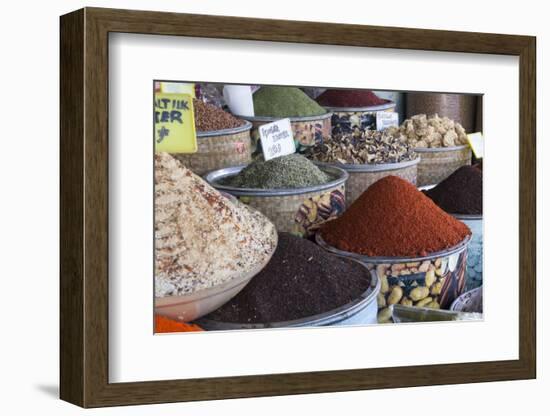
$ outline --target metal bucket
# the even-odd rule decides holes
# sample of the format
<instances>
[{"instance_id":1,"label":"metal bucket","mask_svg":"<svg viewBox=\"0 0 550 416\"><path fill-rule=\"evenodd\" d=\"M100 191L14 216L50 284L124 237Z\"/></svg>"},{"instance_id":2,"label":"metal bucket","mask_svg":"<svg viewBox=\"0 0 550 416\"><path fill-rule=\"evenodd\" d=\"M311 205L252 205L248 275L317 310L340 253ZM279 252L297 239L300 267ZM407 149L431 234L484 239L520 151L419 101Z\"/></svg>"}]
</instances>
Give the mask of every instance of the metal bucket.
<instances>
[{"instance_id":1,"label":"metal bucket","mask_svg":"<svg viewBox=\"0 0 550 416\"><path fill-rule=\"evenodd\" d=\"M293 189L264 189L240 188L223 185L218 182L226 178L234 176L240 172L245 166L238 166L216 170L204 176L205 180L215 188L233 195L242 202L258 210L271 220L279 232L287 232L306 237L313 235L318 228L326 221L338 217L345 209L345 184L349 175L345 170L330 166L319 167L323 171L335 179L322 185Z\"/></svg>"},{"instance_id":2,"label":"metal bucket","mask_svg":"<svg viewBox=\"0 0 550 416\"><path fill-rule=\"evenodd\" d=\"M382 178L387 176L394 175L406 180L416 186L417 178L417 166L420 161L420 157L411 161L407 161L396 163L374 164L334 164L319 162L314 162L319 166L333 166L343 169L348 172L349 178L346 184L346 205L349 206L370 186Z\"/></svg>"},{"instance_id":3,"label":"metal bucket","mask_svg":"<svg viewBox=\"0 0 550 416\"><path fill-rule=\"evenodd\" d=\"M244 125L231 129L227 129L202 132L197 132L197 152L190 154L174 154L172 155L188 168L198 175L202 175L207 172L217 169L250 163L251 159L251 142L250 131L253 125L246 120Z\"/></svg>"},{"instance_id":4,"label":"metal bucket","mask_svg":"<svg viewBox=\"0 0 550 416\"><path fill-rule=\"evenodd\" d=\"M377 130L376 119L376 112L395 112L396 105L395 101L376 106L358 107L323 107L328 111L332 113L331 121L332 129L332 134L350 133L356 128L362 130Z\"/></svg>"},{"instance_id":5,"label":"metal bucket","mask_svg":"<svg viewBox=\"0 0 550 416\"><path fill-rule=\"evenodd\" d=\"M433 148L414 148L413 150L422 158L418 165L417 180L417 185L422 186L438 184L452 174L456 170L462 166L471 164L472 153L469 145L460 145L462 146Z\"/></svg>"},{"instance_id":6,"label":"metal bucket","mask_svg":"<svg viewBox=\"0 0 550 416\"><path fill-rule=\"evenodd\" d=\"M377 306L376 298L380 290L380 281L377 277L375 272L370 271L371 277L371 285L367 290L356 299L340 307L330 311L309 317L294 320L278 322L250 324L244 323L228 323L204 319L198 320L196 323L202 328L206 330L221 330L283 328L296 327L308 327L354 325L376 324Z\"/></svg>"},{"instance_id":7,"label":"metal bucket","mask_svg":"<svg viewBox=\"0 0 550 416\"><path fill-rule=\"evenodd\" d=\"M289 117L297 151L301 152L306 148L310 147L318 143L322 143L324 139L330 138L331 134L331 113L327 113L322 115L302 117ZM243 116L237 115L236 117L246 120L252 123L252 129L251 131L253 154L257 154L261 153L261 148L259 132L259 126L282 119L283 117L261 117Z\"/></svg>"},{"instance_id":8,"label":"metal bucket","mask_svg":"<svg viewBox=\"0 0 550 416\"><path fill-rule=\"evenodd\" d=\"M426 307L448 309L453 301L465 291L466 266L468 253L467 248L471 238L470 235L457 245L448 249L425 256L413 257L371 257L340 250L327 244L318 232L315 241L327 251L361 261L371 270L375 270L381 282L381 290L378 299L378 319L380 323L391 322L391 310L390 305L398 303L408 306Z\"/></svg>"}]
</instances>

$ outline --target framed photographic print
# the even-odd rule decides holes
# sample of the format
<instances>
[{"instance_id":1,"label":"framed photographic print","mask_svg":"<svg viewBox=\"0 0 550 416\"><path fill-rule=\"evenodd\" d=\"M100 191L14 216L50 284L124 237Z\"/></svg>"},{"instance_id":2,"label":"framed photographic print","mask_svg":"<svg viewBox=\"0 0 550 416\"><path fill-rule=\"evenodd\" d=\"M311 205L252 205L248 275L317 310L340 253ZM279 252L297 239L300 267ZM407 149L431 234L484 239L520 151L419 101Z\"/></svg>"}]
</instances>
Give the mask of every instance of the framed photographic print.
<instances>
[{"instance_id":1,"label":"framed photographic print","mask_svg":"<svg viewBox=\"0 0 550 416\"><path fill-rule=\"evenodd\" d=\"M84 407L91 407L522 379L536 377L535 174L535 37L106 9L86 8L61 17L61 398Z\"/></svg>"}]
</instances>

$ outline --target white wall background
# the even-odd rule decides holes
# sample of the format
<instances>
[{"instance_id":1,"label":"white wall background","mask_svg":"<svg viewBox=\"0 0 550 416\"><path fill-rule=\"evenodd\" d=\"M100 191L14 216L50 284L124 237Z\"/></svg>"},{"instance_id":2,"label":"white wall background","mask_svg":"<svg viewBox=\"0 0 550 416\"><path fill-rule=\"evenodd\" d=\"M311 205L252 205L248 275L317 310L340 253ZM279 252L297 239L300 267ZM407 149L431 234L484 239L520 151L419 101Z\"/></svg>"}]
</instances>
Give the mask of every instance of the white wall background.
<instances>
[{"instance_id":1,"label":"white wall background","mask_svg":"<svg viewBox=\"0 0 550 416\"><path fill-rule=\"evenodd\" d=\"M58 16L84 6L96 6L287 19L536 35L538 44L538 159L539 163L538 200L538 278L539 379L535 381L526 381L283 397L91 410L87 414L179 414L207 415L212 414L341 414L345 412L418 415L434 412L445 416L462 415L472 409L472 414L523 414L547 408L546 400L550 385L550 365L544 354L548 344L549 331L541 332L548 319L548 310L542 303L549 294L549 285L544 284L543 245L549 234L548 222L542 219L542 212L550 207L546 191L543 199L543 182L549 171L541 166L548 159L550 146L543 141L544 102L550 102L549 68L544 66L550 54L550 31L543 2L533 0L488 2L464 0L447 5L439 1L421 1L393 0L391 5L375 2L341 0L337 2L256 1L236 0L222 2L214 0L176 1L128 0L115 2L54 0L46 2L20 0L16 2L3 2L0 7L2 98L0 105L0 120L2 124L0 227L0 277L4 284L0 303L2 339L0 346L0 409L7 414L77 414L82 410L58 400L58 147L59 31Z\"/></svg>"}]
</instances>

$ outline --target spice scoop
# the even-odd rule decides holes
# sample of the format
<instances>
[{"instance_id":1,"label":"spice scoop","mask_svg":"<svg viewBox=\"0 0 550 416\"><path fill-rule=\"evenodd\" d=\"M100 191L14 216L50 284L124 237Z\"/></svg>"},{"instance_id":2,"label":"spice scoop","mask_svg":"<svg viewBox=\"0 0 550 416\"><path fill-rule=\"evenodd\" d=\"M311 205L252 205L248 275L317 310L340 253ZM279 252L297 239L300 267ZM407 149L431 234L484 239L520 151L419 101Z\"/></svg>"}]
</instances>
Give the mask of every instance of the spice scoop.
<instances>
[{"instance_id":1,"label":"spice scoop","mask_svg":"<svg viewBox=\"0 0 550 416\"><path fill-rule=\"evenodd\" d=\"M392 318L395 323L425 322L446 321L454 321L479 320L483 319L483 315L481 313L461 312L444 310L440 310L427 308L406 306L397 304L391 306L392 312Z\"/></svg>"}]
</instances>

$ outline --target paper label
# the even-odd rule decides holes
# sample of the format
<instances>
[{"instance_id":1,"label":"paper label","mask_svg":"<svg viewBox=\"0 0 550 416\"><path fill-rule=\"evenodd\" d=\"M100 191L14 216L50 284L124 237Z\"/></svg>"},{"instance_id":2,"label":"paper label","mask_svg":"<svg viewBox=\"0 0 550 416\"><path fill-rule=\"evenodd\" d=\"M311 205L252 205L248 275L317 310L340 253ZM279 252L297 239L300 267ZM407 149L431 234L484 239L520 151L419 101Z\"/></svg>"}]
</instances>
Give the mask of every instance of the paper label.
<instances>
[{"instance_id":1,"label":"paper label","mask_svg":"<svg viewBox=\"0 0 550 416\"><path fill-rule=\"evenodd\" d=\"M192 97L188 94L155 93L154 108L154 127L155 131L154 136L156 152L181 153L195 153L197 150L197 145Z\"/></svg>"},{"instance_id":2,"label":"paper label","mask_svg":"<svg viewBox=\"0 0 550 416\"><path fill-rule=\"evenodd\" d=\"M481 132L477 132L475 133L467 134L467 139L470 146L473 152L475 157L479 159L483 158L484 152L483 134Z\"/></svg>"},{"instance_id":3,"label":"paper label","mask_svg":"<svg viewBox=\"0 0 550 416\"><path fill-rule=\"evenodd\" d=\"M296 149L292 130L290 122L290 119L286 118L260 126L259 129L261 143L265 160L269 160L278 157L290 154L295 153Z\"/></svg>"},{"instance_id":4,"label":"paper label","mask_svg":"<svg viewBox=\"0 0 550 416\"><path fill-rule=\"evenodd\" d=\"M398 113L394 112L390 112L378 111L376 114L376 130L381 131L392 126L398 126Z\"/></svg>"}]
</instances>

